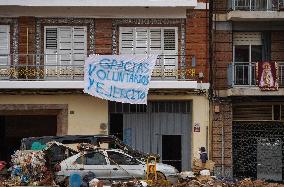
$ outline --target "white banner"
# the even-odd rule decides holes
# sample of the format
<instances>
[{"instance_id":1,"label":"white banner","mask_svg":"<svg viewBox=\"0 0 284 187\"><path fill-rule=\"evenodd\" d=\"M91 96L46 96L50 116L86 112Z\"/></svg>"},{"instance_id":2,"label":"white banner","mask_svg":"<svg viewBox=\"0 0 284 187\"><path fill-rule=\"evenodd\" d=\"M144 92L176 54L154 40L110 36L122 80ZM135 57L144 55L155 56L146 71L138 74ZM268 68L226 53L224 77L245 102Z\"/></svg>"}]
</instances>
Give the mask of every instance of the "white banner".
<instances>
[{"instance_id":1,"label":"white banner","mask_svg":"<svg viewBox=\"0 0 284 187\"><path fill-rule=\"evenodd\" d=\"M84 92L89 94L103 99L125 103L138 104L147 104L147 96L152 73L155 63L157 59L157 55L94 55L87 58L85 63L84 84Z\"/></svg>"}]
</instances>

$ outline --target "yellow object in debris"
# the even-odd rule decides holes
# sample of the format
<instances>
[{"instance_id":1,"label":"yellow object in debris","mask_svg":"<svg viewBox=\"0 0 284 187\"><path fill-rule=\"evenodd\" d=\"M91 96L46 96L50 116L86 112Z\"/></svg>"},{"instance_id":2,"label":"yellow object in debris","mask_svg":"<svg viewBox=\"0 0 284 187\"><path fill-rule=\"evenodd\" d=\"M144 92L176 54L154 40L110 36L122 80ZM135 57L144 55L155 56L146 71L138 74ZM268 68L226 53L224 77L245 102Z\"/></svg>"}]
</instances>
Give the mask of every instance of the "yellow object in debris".
<instances>
[{"instance_id":1,"label":"yellow object in debris","mask_svg":"<svg viewBox=\"0 0 284 187\"><path fill-rule=\"evenodd\" d=\"M146 163L147 163L146 178L148 180L149 180L149 176L152 175L154 175L154 179L157 180L157 169L156 171L157 158L153 156L149 156Z\"/></svg>"}]
</instances>

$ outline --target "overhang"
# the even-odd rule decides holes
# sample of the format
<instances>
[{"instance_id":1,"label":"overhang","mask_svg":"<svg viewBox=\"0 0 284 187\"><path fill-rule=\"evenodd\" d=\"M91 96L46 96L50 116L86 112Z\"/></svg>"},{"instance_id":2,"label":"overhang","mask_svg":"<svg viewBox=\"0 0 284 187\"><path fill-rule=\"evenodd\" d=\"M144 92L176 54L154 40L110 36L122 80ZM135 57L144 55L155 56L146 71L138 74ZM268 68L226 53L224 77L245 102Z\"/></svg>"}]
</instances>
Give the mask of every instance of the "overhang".
<instances>
[{"instance_id":1,"label":"overhang","mask_svg":"<svg viewBox=\"0 0 284 187\"><path fill-rule=\"evenodd\" d=\"M0 81L0 89L84 89L84 82L82 81ZM150 84L150 89L200 89L200 85L198 87L198 85L197 81L151 81ZM207 89L207 85L203 85L205 86L201 86L203 89Z\"/></svg>"},{"instance_id":2,"label":"overhang","mask_svg":"<svg viewBox=\"0 0 284 187\"><path fill-rule=\"evenodd\" d=\"M185 7L192 8L197 6L197 0L139 0L141 1L135 0L82 0L30 0L24 0L26 1L20 0L5 0L0 2L0 7L1 5L24 6L49 6L53 7L70 6L77 6L98 7Z\"/></svg>"},{"instance_id":3,"label":"overhang","mask_svg":"<svg viewBox=\"0 0 284 187\"><path fill-rule=\"evenodd\" d=\"M284 11L230 11L227 15L227 20L236 21L277 21L284 20Z\"/></svg>"}]
</instances>

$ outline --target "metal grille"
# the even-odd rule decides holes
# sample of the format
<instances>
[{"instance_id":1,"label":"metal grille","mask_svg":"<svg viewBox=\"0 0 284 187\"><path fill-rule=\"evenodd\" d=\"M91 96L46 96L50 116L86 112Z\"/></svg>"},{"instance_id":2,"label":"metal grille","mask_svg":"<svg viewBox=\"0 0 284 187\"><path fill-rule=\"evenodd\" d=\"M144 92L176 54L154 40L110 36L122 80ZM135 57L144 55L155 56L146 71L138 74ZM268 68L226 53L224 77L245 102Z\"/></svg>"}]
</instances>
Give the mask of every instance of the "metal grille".
<instances>
[{"instance_id":1,"label":"metal grille","mask_svg":"<svg viewBox=\"0 0 284 187\"><path fill-rule=\"evenodd\" d=\"M148 113L146 112L159 113L163 112L172 113L191 113L191 101L149 101L147 105L131 104L126 104L115 102L109 102L109 112L112 113Z\"/></svg>"},{"instance_id":2,"label":"metal grille","mask_svg":"<svg viewBox=\"0 0 284 187\"><path fill-rule=\"evenodd\" d=\"M283 181L283 165L284 158L283 160L284 149L283 145L284 135L284 122L233 122L233 173L234 177L239 178L244 178L248 177L276 181Z\"/></svg>"},{"instance_id":3,"label":"metal grille","mask_svg":"<svg viewBox=\"0 0 284 187\"><path fill-rule=\"evenodd\" d=\"M283 0L233 0L233 9L236 10L242 10L259 11L271 11L282 10L283 8Z\"/></svg>"}]
</instances>

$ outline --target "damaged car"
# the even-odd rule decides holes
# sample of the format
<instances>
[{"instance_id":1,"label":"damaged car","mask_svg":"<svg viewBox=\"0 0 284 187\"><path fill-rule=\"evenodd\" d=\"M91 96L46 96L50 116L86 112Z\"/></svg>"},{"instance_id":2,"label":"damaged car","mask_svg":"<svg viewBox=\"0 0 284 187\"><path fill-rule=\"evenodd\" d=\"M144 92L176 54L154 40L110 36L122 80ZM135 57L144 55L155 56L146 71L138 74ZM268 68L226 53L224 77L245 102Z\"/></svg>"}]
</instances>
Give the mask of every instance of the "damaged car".
<instances>
[{"instance_id":1,"label":"damaged car","mask_svg":"<svg viewBox=\"0 0 284 187\"><path fill-rule=\"evenodd\" d=\"M122 150L118 149L98 149L88 152L82 152L72 156L66 159L59 164L55 166L56 183L61 183L68 180L68 179L72 174L76 173L82 176L82 177L88 173L92 172L97 179L104 180L119 180L142 179L146 179L146 162L138 159L126 153ZM165 164L157 163L156 167L157 171L157 176L158 180L168 180L173 183L177 182L178 178L178 170L172 166ZM149 176L150 179L154 176Z\"/></svg>"},{"instance_id":2,"label":"damaged car","mask_svg":"<svg viewBox=\"0 0 284 187\"><path fill-rule=\"evenodd\" d=\"M98 147L101 147L101 145L107 144L107 147L116 149L120 149L134 157L141 160L145 161L150 155L154 156L159 160L160 156L156 154L152 154L144 153L140 151L136 150L122 142L121 140L116 137L112 135L66 135L64 136L51 136L35 137L23 138L21 142L21 150L41 150L45 148L47 143L50 142L56 142L73 147L80 143L88 143Z\"/></svg>"}]
</instances>

